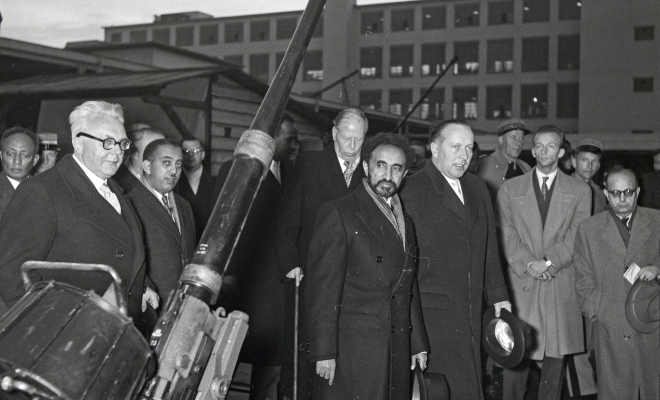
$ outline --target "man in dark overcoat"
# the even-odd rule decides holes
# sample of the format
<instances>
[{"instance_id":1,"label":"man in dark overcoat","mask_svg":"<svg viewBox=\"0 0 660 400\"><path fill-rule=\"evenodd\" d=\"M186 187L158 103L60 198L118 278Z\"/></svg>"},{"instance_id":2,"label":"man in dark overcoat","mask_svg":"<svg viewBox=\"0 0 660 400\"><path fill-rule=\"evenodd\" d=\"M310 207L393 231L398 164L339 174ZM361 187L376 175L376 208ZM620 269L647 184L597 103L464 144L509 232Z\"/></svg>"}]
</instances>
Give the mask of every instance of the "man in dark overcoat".
<instances>
[{"instance_id":1,"label":"man in dark overcoat","mask_svg":"<svg viewBox=\"0 0 660 400\"><path fill-rule=\"evenodd\" d=\"M147 145L144 151L142 182L134 187L126 196L134 207L142 223L147 255L147 272L164 304L171 292L175 290L184 267L190 262L196 247L194 220L190 204L172 191L181 175L182 153L178 143L168 139L156 139Z\"/></svg>"},{"instance_id":2,"label":"man in dark overcoat","mask_svg":"<svg viewBox=\"0 0 660 400\"><path fill-rule=\"evenodd\" d=\"M510 305L499 258L494 215L489 192L484 182L472 174L465 174L471 158L474 135L466 122L449 120L432 133L432 158L421 171L409 178L402 193L403 206L415 225L419 245L418 278L424 320L429 337L430 347L428 372L446 375L451 397L457 399L479 399L483 397L481 387L481 324L484 293L489 304L496 306L497 316L502 307L510 310Z\"/></svg>"},{"instance_id":3,"label":"man in dark overcoat","mask_svg":"<svg viewBox=\"0 0 660 400\"><path fill-rule=\"evenodd\" d=\"M281 277L299 281L302 269L307 263L308 249L317 213L323 203L349 194L361 185L361 181L365 174L360 165L360 152L368 127L368 121L363 112L357 109L348 108L339 113L334 120L333 135L334 144L327 147L323 151L300 154L296 162L292 180L284 189L283 207L278 226L276 249ZM307 361L307 350L304 324L301 324L299 362L299 398L308 398L310 391L310 377ZM288 281L285 298L285 348L294 349L294 281ZM293 382L293 349L282 367L282 382ZM305 298L305 284L303 280L300 287L300 299ZM288 385L287 394L292 395L292 384ZM304 310L301 306L301 321L304 322Z\"/></svg>"},{"instance_id":4,"label":"man in dark overcoat","mask_svg":"<svg viewBox=\"0 0 660 400\"><path fill-rule=\"evenodd\" d=\"M396 193L415 155L404 136L388 133L380 133L366 141L362 149L362 164L367 176L353 193L325 204L320 208L309 249L306 304L310 341L310 361L315 363L318 376L313 387L313 398L318 399L407 399L411 397L411 369L418 361L422 370L426 365L427 340L423 323L415 274L415 260L416 246L412 222L404 213Z\"/></svg>"},{"instance_id":5,"label":"man in dark overcoat","mask_svg":"<svg viewBox=\"0 0 660 400\"><path fill-rule=\"evenodd\" d=\"M141 309L146 308L146 302L157 306L158 300L154 290L145 284L146 265L141 225L132 206L124 197L120 186L111 178L121 163L123 151L130 145L125 133L121 106L100 101L88 101L77 107L70 116L74 154L65 156L55 167L23 182L17 189L4 214L0 226L0 295L10 307L25 294L20 272L21 265L28 260L104 264L113 267L123 281L129 316L139 322ZM100 279L67 271L52 272L40 271L41 278L57 280L95 291L102 296L109 285L109 279ZM39 279L38 274L33 274L33 279Z\"/></svg>"},{"instance_id":6,"label":"man in dark overcoat","mask_svg":"<svg viewBox=\"0 0 660 400\"><path fill-rule=\"evenodd\" d=\"M216 179L212 175L204 170L202 163L205 157L205 152L203 144L199 139L192 137L188 137L181 140L181 146L184 156L183 175L178 184L176 191L182 197L191 205L195 219L196 233L197 240L200 240L215 205L213 194Z\"/></svg>"}]
</instances>

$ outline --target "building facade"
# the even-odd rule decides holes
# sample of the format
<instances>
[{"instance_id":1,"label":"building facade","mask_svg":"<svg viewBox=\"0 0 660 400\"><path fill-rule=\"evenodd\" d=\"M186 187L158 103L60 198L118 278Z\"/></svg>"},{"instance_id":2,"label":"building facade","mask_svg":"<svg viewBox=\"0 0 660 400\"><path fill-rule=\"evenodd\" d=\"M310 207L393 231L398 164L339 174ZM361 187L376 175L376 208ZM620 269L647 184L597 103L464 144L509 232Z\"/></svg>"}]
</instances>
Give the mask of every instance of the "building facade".
<instances>
[{"instance_id":1,"label":"building facade","mask_svg":"<svg viewBox=\"0 0 660 400\"><path fill-rule=\"evenodd\" d=\"M454 56L459 59L428 95L414 115L420 119L437 120L452 118L466 119L477 129L492 133L502 118L522 117L532 129L547 124L554 124L571 133L639 133L660 132L660 89L654 81L660 78L660 47L654 33L660 14L657 0L635 0L634 4L615 0L584 2L577 0L431 0L364 5L357 5L355 0L334 0L328 2L306 53L293 91L309 96L357 70L354 75L319 95L322 99L397 114L405 114L425 93ZM105 27L105 41L111 43L157 41L214 56L243 66L246 72L266 82L271 80L282 58L302 11L221 18L199 13L161 15L151 24Z\"/></svg>"}]
</instances>

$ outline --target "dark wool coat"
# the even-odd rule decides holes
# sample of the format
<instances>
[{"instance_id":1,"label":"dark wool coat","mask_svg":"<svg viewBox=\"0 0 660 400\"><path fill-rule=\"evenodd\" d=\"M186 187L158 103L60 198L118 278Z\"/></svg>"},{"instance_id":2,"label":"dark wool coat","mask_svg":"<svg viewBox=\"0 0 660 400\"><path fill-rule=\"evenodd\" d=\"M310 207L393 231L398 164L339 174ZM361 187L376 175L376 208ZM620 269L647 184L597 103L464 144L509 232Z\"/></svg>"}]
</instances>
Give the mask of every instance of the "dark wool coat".
<instances>
[{"instance_id":1,"label":"dark wool coat","mask_svg":"<svg viewBox=\"0 0 660 400\"><path fill-rule=\"evenodd\" d=\"M393 226L366 191L362 184L356 191L342 198L325 204L320 209L310 245L306 278L308 287L306 303L310 341L310 361L337 359L335 381L331 387L325 379L317 376L313 391L315 399L410 399L411 356L428 349L420 307L419 294L415 280L415 243L412 222L406 217L406 250Z\"/></svg>"},{"instance_id":2,"label":"dark wool coat","mask_svg":"<svg viewBox=\"0 0 660 400\"><path fill-rule=\"evenodd\" d=\"M190 205L180 196L173 194L177 209L181 233L161 201L155 197L154 193L140 183L126 196L134 207L143 227L146 249L147 273L154 284L161 301L161 312L170 293L175 290L184 267L190 262L196 248L196 244L194 220Z\"/></svg>"},{"instance_id":3,"label":"dark wool coat","mask_svg":"<svg viewBox=\"0 0 660 400\"><path fill-rule=\"evenodd\" d=\"M215 177L203 170L196 195L193 191L184 172L182 174L175 191L189 203L192 209L195 221L196 233L196 237L199 242L205 229L215 204L213 193L215 182Z\"/></svg>"},{"instance_id":4,"label":"dark wool coat","mask_svg":"<svg viewBox=\"0 0 660 400\"><path fill-rule=\"evenodd\" d=\"M485 183L474 175L466 174L460 179L465 205L460 200L447 181L432 162L428 162L421 171L409 178L402 193L403 207L415 224L419 250L418 280L423 313L430 344L428 372L446 374L452 399L481 399L481 326L484 291L489 305L509 299L499 258L494 215L489 193Z\"/></svg>"},{"instance_id":5,"label":"dark wool coat","mask_svg":"<svg viewBox=\"0 0 660 400\"><path fill-rule=\"evenodd\" d=\"M129 314L134 321L139 321L146 269L144 246L141 225L133 208L123 195L120 186L112 179L108 179L108 186L117 195L122 211L121 215L101 196L71 155L66 155L55 167L21 183L5 211L0 224L0 295L10 307L25 294L20 273L21 264L29 260L105 264L114 268L123 282ZM93 289L102 296L108 286L110 280L89 274L85 275L61 271L57 272L40 272L43 279L54 279L88 289ZM33 274L33 278L38 279L39 274Z\"/></svg>"}]
</instances>

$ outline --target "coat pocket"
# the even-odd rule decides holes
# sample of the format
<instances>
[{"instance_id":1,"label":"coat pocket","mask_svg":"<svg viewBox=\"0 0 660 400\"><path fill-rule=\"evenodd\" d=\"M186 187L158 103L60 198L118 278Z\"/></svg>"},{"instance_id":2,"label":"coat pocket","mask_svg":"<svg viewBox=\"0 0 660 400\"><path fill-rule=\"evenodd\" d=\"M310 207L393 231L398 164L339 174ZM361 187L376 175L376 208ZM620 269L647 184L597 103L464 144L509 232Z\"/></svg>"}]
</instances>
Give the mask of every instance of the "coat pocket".
<instances>
[{"instance_id":1,"label":"coat pocket","mask_svg":"<svg viewBox=\"0 0 660 400\"><path fill-rule=\"evenodd\" d=\"M420 299L422 307L438 308L442 309L446 309L448 306L450 296L448 294L429 292L420 292Z\"/></svg>"}]
</instances>

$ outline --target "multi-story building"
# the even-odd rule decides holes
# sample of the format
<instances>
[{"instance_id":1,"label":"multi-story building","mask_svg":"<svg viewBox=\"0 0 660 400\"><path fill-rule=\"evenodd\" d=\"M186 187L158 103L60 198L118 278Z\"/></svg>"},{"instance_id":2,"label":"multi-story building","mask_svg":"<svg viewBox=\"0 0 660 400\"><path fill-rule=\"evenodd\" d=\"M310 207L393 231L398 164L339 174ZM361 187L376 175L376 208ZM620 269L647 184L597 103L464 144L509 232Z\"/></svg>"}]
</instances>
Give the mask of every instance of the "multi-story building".
<instances>
[{"instance_id":1,"label":"multi-story building","mask_svg":"<svg viewBox=\"0 0 660 400\"><path fill-rule=\"evenodd\" d=\"M468 119L473 127L483 131L493 131L501 118L522 117L533 128L547 124L556 124L567 132L610 133L635 133L660 132L660 87L653 82L660 77L660 46L654 35L655 26L660 22L660 9L656 0L636 0L632 3L618 0L581 1L577 0L428 0L357 6L356 0L330 0L327 4L304 58L294 91L308 96L357 70L356 74L322 93L322 99L398 114L405 114L423 95L455 55L458 59L425 99L415 114L417 118L436 120L451 118ZM273 77L303 11L216 18L199 12L161 15L151 24L105 27L105 41L111 43L154 41L182 47L243 65L246 72L267 82Z\"/></svg>"}]
</instances>

